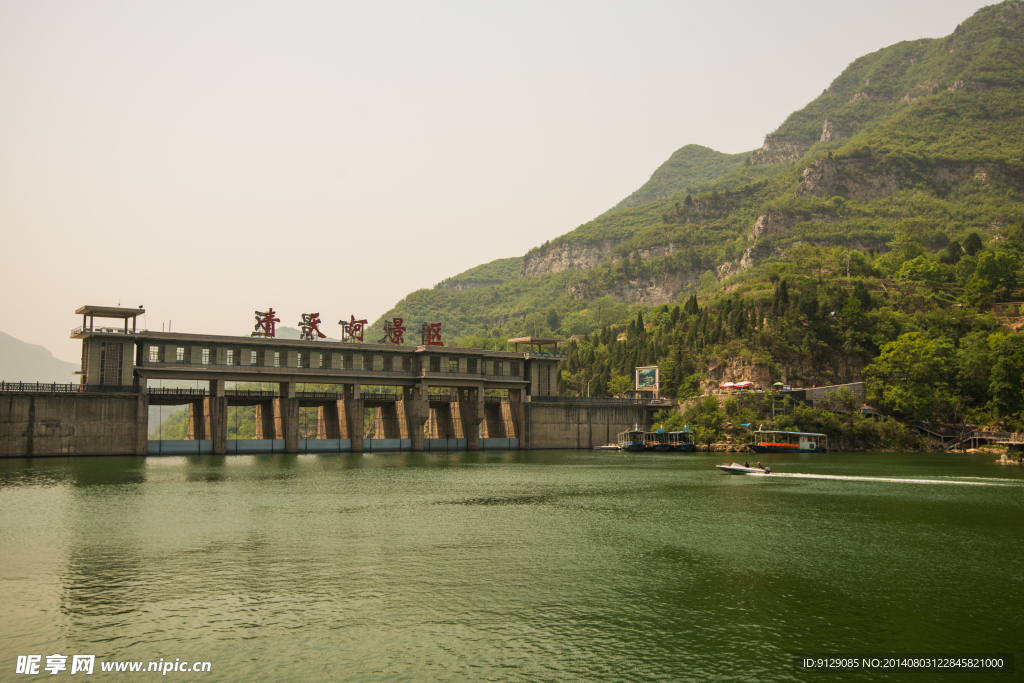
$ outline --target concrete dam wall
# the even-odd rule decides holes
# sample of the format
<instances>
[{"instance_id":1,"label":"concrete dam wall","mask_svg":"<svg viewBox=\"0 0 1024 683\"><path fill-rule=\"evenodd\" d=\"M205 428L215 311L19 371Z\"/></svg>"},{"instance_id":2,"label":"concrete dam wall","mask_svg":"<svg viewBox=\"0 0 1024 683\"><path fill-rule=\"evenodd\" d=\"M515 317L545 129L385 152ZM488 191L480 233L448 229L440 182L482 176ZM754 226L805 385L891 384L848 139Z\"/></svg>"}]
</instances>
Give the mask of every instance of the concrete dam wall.
<instances>
[{"instance_id":1,"label":"concrete dam wall","mask_svg":"<svg viewBox=\"0 0 1024 683\"><path fill-rule=\"evenodd\" d=\"M147 445L148 403L145 395L61 394L34 393L16 394L0 394L0 457L17 457L51 455L76 455L145 454Z\"/></svg>"},{"instance_id":2,"label":"concrete dam wall","mask_svg":"<svg viewBox=\"0 0 1024 683\"><path fill-rule=\"evenodd\" d=\"M320 411L324 427L316 439L288 439L282 434L261 434L263 441L231 441L219 450L209 440L219 435L208 398L198 400L190 409L189 441L148 442L148 394L34 393L0 393L0 457L133 454L166 453L260 452L267 439L275 452L326 452L334 449L346 451L466 449L493 448L552 449L585 449L616 442L618 433L634 427L649 428L655 408L641 404L623 404L594 399L561 399L481 407L479 420L450 420L466 432L440 433L433 423L435 409L409 400L410 408L420 407L425 419L409 420L411 432L426 423L430 433L418 439L400 429L394 435L383 429L376 439L363 437L361 429L351 433L323 417L330 411ZM393 410L404 411L406 402L400 400ZM480 432L477 438L470 438L468 430Z\"/></svg>"}]
</instances>

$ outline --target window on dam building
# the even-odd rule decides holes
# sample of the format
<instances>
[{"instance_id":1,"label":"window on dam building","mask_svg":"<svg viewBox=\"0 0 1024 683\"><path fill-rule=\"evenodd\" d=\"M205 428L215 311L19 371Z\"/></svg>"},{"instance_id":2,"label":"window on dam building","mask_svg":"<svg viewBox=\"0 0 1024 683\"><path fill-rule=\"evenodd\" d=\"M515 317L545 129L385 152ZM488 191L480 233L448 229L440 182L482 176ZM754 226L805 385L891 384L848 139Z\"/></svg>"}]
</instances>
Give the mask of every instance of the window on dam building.
<instances>
[{"instance_id":1,"label":"window on dam building","mask_svg":"<svg viewBox=\"0 0 1024 683\"><path fill-rule=\"evenodd\" d=\"M204 366L210 364L210 350L204 347L201 354L201 361Z\"/></svg>"},{"instance_id":2,"label":"window on dam building","mask_svg":"<svg viewBox=\"0 0 1024 683\"><path fill-rule=\"evenodd\" d=\"M430 369L430 372L441 372L441 358L436 356L431 356L429 365Z\"/></svg>"},{"instance_id":3,"label":"window on dam building","mask_svg":"<svg viewBox=\"0 0 1024 683\"><path fill-rule=\"evenodd\" d=\"M251 351L250 354L250 365L257 365L257 352L255 351Z\"/></svg>"},{"instance_id":4,"label":"window on dam building","mask_svg":"<svg viewBox=\"0 0 1024 683\"><path fill-rule=\"evenodd\" d=\"M159 356L159 348L156 346L149 346L149 362L158 362Z\"/></svg>"},{"instance_id":5,"label":"window on dam building","mask_svg":"<svg viewBox=\"0 0 1024 683\"><path fill-rule=\"evenodd\" d=\"M519 376L520 372L519 361L510 361L510 376Z\"/></svg>"},{"instance_id":6,"label":"window on dam building","mask_svg":"<svg viewBox=\"0 0 1024 683\"><path fill-rule=\"evenodd\" d=\"M234 351L230 349L226 351L226 365L234 365Z\"/></svg>"},{"instance_id":7,"label":"window on dam building","mask_svg":"<svg viewBox=\"0 0 1024 683\"><path fill-rule=\"evenodd\" d=\"M493 375L498 376L503 375L503 361L493 361Z\"/></svg>"},{"instance_id":8,"label":"window on dam building","mask_svg":"<svg viewBox=\"0 0 1024 683\"><path fill-rule=\"evenodd\" d=\"M450 358L448 361L448 372L453 373L458 373L458 358Z\"/></svg>"},{"instance_id":9,"label":"window on dam building","mask_svg":"<svg viewBox=\"0 0 1024 683\"><path fill-rule=\"evenodd\" d=\"M122 362L123 344L112 342L101 342L100 347L100 385L120 385L122 382Z\"/></svg>"},{"instance_id":10,"label":"window on dam building","mask_svg":"<svg viewBox=\"0 0 1024 683\"><path fill-rule=\"evenodd\" d=\"M468 358L467 361L467 373L472 374L477 374L477 358Z\"/></svg>"},{"instance_id":11,"label":"window on dam building","mask_svg":"<svg viewBox=\"0 0 1024 683\"><path fill-rule=\"evenodd\" d=\"M275 368L280 367L280 352L274 352L274 366Z\"/></svg>"},{"instance_id":12,"label":"window on dam building","mask_svg":"<svg viewBox=\"0 0 1024 683\"><path fill-rule=\"evenodd\" d=\"M176 347L176 362L183 363L185 359L185 347Z\"/></svg>"}]
</instances>

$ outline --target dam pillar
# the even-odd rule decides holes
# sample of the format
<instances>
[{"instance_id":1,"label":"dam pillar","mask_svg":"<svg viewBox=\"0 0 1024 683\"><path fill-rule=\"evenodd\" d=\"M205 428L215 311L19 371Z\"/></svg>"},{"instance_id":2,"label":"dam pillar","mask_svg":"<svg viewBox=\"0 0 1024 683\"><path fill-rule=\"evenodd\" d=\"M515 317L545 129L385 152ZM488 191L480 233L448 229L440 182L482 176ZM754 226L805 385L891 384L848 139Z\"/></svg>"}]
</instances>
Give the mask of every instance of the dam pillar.
<instances>
[{"instance_id":1,"label":"dam pillar","mask_svg":"<svg viewBox=\"0 0 1024 683\"><path fill-rule=\"evenodd\" d=\"M295 384L291 382L280 382L279 387L279 397L274 402L275 426L279 423L285 444L285 453L298 453L299 417L299 401L295 394Z\"/></svg>"},{"instance_id":2,"label":"dam pillar","mask_svg":"<svg viewBox=\"0 0 1024 683\"><path fill-rule=\"evenodd\" d=\"M483 419L483 398L484 390L482 385L458 390L458 404L462 425L462 430L467 442L467 451L480 451L480 426Z\"/></svg>"},{"instance_id":3,"label":"dam pillar","mask_svg":"<svg viewBox=\"0 0 1024 683\"><path fill-rule=\"evenodd\" d=\"M528 437L525 433L527 404L523 402L523 389L509 389L508 403L502 406L503 414L505 418L506 436L510 438L520 438L520 448L528 448Z\"/></svg>"},{"instance_id":4,"label":"dam pillar","mask_svg":"<svg viewBox=\"0 0 1024 683\"><path fill-rule=\"evenodd\" d=\"M136 455L146 455L148 448L148 428L149 398L144 387L142 393L138 396L137 400L135 420L135 446L134 451Z\"/></svg>"},{"instance_id":5,"label":"dam pillar","mask_svg":"<svg viewBox=\"0 0 1024 683\"><path fill-rule=\"evenodd\" d=\"M212 447L214 455L222 455L227 453L227 400L225 392L225 380L210 380L210 395L204 401L204 425L207 437L212 440Z\"/></svg>"},{"instance_id":6,"label":"dam pillar","mask_svg":"<svg viewBox=\"0 0 1024 683\"><path fill-rule=\"evenodd\" d=\"M397 425L397 434L396 438L405 439L410 439L411 429L411 419L410 410L412 401L411 396L411 388L401 387L402 393L402 400L395 402L395 418Z\"/></svg>"},{"instance_id":7,"label":"dam pillar","mask_svg":"<svg viewBox=\"0 0 1024 683\"><path fill-rule=\"evenodd\" d=\"M344 398L339 401L341 411L344 415L347 433L351 443L351 452L363 452L364 446L364 405L361 396L361 384L344 385Z\"/></svg>"},{"instance_id":8,"label":"dam pillar","mask_svg":"<svg viewBox=\"0 0 1024 683\"><path fill-rule=\"evenodd\" d=\"M339 419L338 400L332 404L318 407L318 416L317 439L334 439L347 438L341 436L341 420Z\"/></svg>"},{"instance_id":9,"label":"dam pillar","mask_svg":"<svg viewBox=\"0 0 1024 683\"><path fill-rule=\"evenodd\" d=\"M377 408L377 418L376 422L379 429L383 431L383 434L377 434L376 438L395 439L403 438L401 434L403 430L400 428L399 411L399 404L402 402L396 401L396 402L383 405Z\"/></svg>"},{"instance_id":10,"label":"dam pillar","mask_svg":"<svg viewBox=\"0 0 1024 683\"><path fill-rule=\"evenodd\" d=\"M424 382L411 387L403 387L405 409L407 418L411 450L420 451L424 450L425 426L429 416L429 410L428 385Z\"/></svg>"},{"instance_id":11,"label":"dam pillar","mask_svg":"<svg viewBox=\"0 0 1024 683\"><path fill-rule=\"evenodd\" d=\"M280 438L279 413L276 406L276 399L260 403L255 406L255 439L273 439Z\"/></svg>"}]
</instances>

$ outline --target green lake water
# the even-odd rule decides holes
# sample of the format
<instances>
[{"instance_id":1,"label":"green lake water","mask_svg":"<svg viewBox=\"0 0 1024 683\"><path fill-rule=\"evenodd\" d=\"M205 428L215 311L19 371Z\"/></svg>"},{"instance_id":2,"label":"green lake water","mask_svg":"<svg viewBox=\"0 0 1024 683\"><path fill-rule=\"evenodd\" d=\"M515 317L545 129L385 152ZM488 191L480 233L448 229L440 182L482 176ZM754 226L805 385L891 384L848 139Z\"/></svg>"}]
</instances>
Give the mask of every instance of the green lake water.
<instances>
[{"instance_id":1,"label":"green lake water","mask_svg":"<svg viewBox=\"0 0 1024 683\"><path fill-rule=\"evenodd\" d=\"M761 456L776 472L768 477L725 475L712 466L747 456L730 454L630 455L600 452L489 453L38 459L0 460L0 680L63 680L70 672L15 675L17 655L96 654L95 680L310 681L579 681L1024 680L1024 468L994 464L992 455L834 454ZM796 671L791 656L799 654L1016 654L1013 674L976 671ZM129 674L99 671L99 661L210 661L210 673Z\"/></svg>"}]
</instances>

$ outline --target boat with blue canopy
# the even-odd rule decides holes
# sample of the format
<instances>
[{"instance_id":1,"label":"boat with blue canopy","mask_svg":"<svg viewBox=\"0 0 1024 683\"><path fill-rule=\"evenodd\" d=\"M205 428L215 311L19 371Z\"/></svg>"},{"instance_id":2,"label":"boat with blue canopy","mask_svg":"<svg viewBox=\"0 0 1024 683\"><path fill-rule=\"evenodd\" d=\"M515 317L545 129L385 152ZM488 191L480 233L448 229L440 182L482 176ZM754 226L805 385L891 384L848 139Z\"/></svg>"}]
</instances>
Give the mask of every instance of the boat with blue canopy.
<instances>
[{"instance_id":1,"label":"boat with blue canopy","mask_svg":"<svg viewBox=\"0 0 1024 683\"><path fill-rule=\"evenodd\" d=\"M669 438L669 434L665 431L663 426L659 426L657 430L650 432L645 432L644 437L645 450L652 451L666 452L671 450Z\"/></svg>"},{"instance_id":2,"label":"boat with blue canopy","mask_svg":"<svg viewBox=\"0 0 1024 683\"><path fill-rule=\"evenodd\" d=\"M645 431L635 425L633 429L619 433L618 438L618 447L620 450L633 451L641 451L645 450Z\"/></svg>"},{"instance_id":3,"label":"boat with blue canopy","mask_svg":"<svg viewBox=\"0 0 1024 683\"><path fill-rule=\"evenodd\" d=\"M693 434L687 425L683 430L669 432L668 435L670 450L676 452L692 452L696 450L696 446Z\"/></svg>"}]
</instances>

